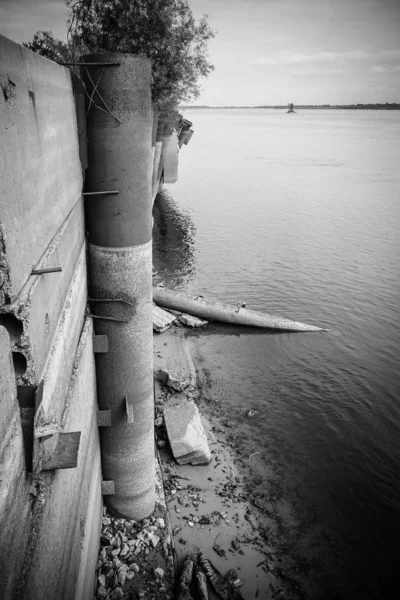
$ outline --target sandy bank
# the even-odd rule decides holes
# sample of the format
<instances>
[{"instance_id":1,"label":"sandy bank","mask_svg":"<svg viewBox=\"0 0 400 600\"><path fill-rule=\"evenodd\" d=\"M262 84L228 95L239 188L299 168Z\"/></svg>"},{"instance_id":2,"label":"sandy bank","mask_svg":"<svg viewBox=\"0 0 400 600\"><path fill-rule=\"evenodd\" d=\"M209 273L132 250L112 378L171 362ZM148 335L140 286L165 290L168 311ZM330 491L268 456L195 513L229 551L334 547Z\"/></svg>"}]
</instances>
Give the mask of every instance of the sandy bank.
<instances>
[{"instance_id":1,"label":"sandy bank","mask_svg":"<svg viewBox=\"0 0 400 600\"><path fill-rule=\"evenodd\" d=\"M178 465L170 452L166 431L163 425L156 427L158 443L162 446L160 451L167 506L170 514L175 549L179 568L187 554L201 552L210 559L224 577L234 570L234 578L239 579L242 585L238 588L245 600L272 598L284 590L287 598L292 597L286 589L281 579L277 577L271 562L274 558L274 549L267 544L260 529L263 519L262 511L251 503L249 490L245 481L244 472L240 472L237 465L237 457L227 441L224 429L203 401L196 383L196 369L192 359L185 329L174 325L169 331L154 336L155 368L165 368L176 377L191 382L183 392L189 400L193 400L201 407L203 424L206 431L212 456L211 464L204 466ZM156 416L161 417L164 409L177 393L156 379L155 385ZM218 597L210 591L210 598Z\"/></svg>"}]
</instances>

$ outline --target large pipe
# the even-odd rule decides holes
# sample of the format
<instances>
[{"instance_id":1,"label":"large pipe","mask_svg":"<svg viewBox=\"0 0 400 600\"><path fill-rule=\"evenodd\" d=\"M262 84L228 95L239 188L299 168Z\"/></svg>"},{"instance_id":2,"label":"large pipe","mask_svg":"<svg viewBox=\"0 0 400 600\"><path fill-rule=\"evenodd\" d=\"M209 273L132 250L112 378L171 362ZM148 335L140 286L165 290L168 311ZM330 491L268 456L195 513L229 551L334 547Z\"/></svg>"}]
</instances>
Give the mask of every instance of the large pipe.
<instances>
[{"instance_id":1,"label":"large pipe","mask_svg":"<svg viewBox=\"0 0 400 600\"><path fill-rule=\"evenodd\" d=\"M115 481L115 495L105 497L108 507L116 515L138 520L152 513L154 506L155 477L154 470L154 407L153 402L152 319L148 314L151 309L152 263L152 248L151 241L143 245L123 248L106 248L90 244L89 248L91 275L91 294L97 298L112 298L118 296L131 303L96 303L96 315L121 319L128 323L95 319L96 333L108 335L108 353L96 355L96 367L98 387L98 400L100 409L110 409L112 413L112 426L100 428L103 478ZM133 408L133 423L129 423L124 397Z\"/></svg>"},{"instance_id":2,"label":"large pipe","mask_svg":"<svg viewBox=\"0 0 400 600\"><path fill-rule=\"evenodd\" d=\"M232 306L208 301L198 296L194 296L181 292L167 289L163 287L153 287L153 301L161 307L181 311L205 319L230 323L241 325L294 332L303 331L324 331L320 328L284 318L270 315L264 313L248 310L239 306Z\"/></svg>"},{"instance_id":3,"label":"large pipe","mask_svg":"<svg viewBox=\"0 0 400 600\"><path fill-rule=\"evenodd\" d=\"M151 235L152 134L153 116L151 101L151 64L148 58L125 54L86 55L85 61L92 63L119 63L119 67L82 67L82 74L89 96L93 95L87 121L89 166L86 178L86 192L117 190L119 194L86 196L85 201L89 242L89 265L90 297L98 301L92 303L96 333L108 335L108 353L96 354L96 370L99 409L111 411L111 427L100 428L103 478L114 481L115 494L105 496L105 502L113 515L140 520L152 513L155 505L153 366L152 349L152 258Z\"/></svg>"}]
</instances>

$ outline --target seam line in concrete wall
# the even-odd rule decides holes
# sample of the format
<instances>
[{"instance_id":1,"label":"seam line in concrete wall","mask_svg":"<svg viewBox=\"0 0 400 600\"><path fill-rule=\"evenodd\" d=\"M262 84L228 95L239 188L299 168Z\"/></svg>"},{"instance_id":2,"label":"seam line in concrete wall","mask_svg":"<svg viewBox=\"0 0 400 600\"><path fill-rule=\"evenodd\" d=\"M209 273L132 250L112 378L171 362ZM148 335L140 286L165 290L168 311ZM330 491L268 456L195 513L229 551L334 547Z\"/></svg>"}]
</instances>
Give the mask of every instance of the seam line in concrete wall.
<instances>
[{"instance_id":1,"label":"seam line in concrete wall","mask_svg":"<svg viewBox=\"0 0 400 600\"><path fill-rule=\"evenodd\" d=\"M71 398L73 394L74 389L76 382L77 372L78 374L80 360L86 344L89 330L90 329L92 320L90 316L86 316L83 321L82 329L80 335L79 341L73 365L73 370L71 376L70 383L65 400L64 405L64 410L63 410L60 422L61 424L61 428L64 429L66 421L68 416L68 412Z\"/></svg>"}]
</instances>

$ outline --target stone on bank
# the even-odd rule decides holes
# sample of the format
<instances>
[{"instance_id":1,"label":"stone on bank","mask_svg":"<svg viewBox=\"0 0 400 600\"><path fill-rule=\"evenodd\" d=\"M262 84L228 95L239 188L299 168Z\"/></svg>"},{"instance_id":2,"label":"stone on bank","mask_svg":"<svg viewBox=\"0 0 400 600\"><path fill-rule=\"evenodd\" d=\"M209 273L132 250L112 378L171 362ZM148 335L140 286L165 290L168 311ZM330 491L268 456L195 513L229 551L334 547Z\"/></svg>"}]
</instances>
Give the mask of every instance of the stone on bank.
<instances>
[{"instance_id":1,"label":"stone on bank","mask_svg":"<svg viewBox=\"0 0 400 600\"><path fill-rule=\"evenodd\" d=\"M174 457L179 464L203 465L208 464L211 460L211 453L209 449L207 439L201 419L200 413L196 405L191 401L179 399L172 401L170 405L164 409L164 419L171 448Z\"/></svg>"}]
</instances>

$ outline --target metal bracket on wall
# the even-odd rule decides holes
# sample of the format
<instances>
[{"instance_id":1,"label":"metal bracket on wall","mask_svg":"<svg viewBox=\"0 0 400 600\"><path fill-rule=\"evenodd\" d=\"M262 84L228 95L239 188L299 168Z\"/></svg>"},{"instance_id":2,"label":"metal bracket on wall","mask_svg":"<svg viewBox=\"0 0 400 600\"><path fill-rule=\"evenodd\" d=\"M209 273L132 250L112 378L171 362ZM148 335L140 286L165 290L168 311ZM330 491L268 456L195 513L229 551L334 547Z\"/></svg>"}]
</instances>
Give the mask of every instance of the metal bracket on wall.
<instances>
[{"instance_id":1,"label":"metal bracket on wall","mask_svg":"<svg viewBox=\"0 0 400 600\"><path fill-rule=\"evenodd\" d=\"M41 380L38 386L32 385L21 385L17 386L17 397L20 408L32 408L36 412L42 402L43 394L44 380Z\"/></svg>"},{"instance_id":2,"label":"metal bracket on wall","mask_svg":"<svg viewBox=\"0 0 400 600\"><path fill-rule=\"evenodd\" d=\"M93 352L96 353L108 353L109 347L108 340L108 336L106 335L95 335L94 333L93 338Z\"/></svg>"},{"instance_id":3,"label":"metal bracket on wall","mask_svg":"<svg viewBox=\"0 0 400 600\"><path fill-rule=\"evenodd\" d=\"M55 434L56 438L54 441L53 436L51 436L41 441L41 449L43 456L41 470L45 471L72 468L76 468L78 460L78 455L80 442L81 432L62 432Z\"/></svg>"},{"instance_id":4,"label":"metal bracket on wall","mask_svg":"<svg viewBox=\"0 0 400 600\"><path fill-rule=\"evenodd\" d=\"M98 427L107 427L111 426L112 422L111 415L111 410L98 410L97 413L97 423Z\"/></svg>"},{"instance_id":5,"label":"metal bracket on wall","mask_svg":"<svg viewBox=\"0 0 400 600\"><path fill-rule=\"evenodd\" d=\"M43 389L44 383L42 379L38 386L30 385L21 385L17 386L17 397L20 409L21 426L22 430L26 470L31 474L33 467L34 432L34 422L35 414L41 403L43 396Z\"/></svg>"},{"instance_id":6,"label":"metal bracket on wall","mask_svg":"<svg viewBox=\"0 0 400 600\"><path fill-rule=\"evenodd\" d=\"M124 397L125 406L127 421L128 424L133 423L134 423L134 417L133 404L130 402L129 401L127 396Z\"/></svg>"},{"instance_id":7,"label":"metal bracket on wall","mask_svg":"<svg viewBox=\"0 0 400 600\"><path fill-rule=\"evenodd\" d=\"M108 495L114 495L115 493L115 485L113 480L103 480L101 483L101 492L103 496Z\"/></svg>"}]
</instances>

